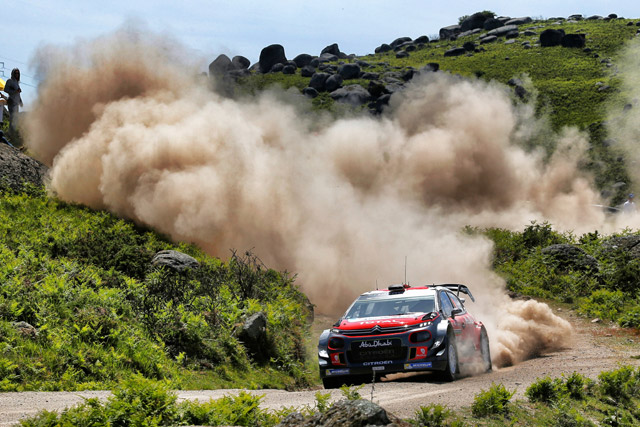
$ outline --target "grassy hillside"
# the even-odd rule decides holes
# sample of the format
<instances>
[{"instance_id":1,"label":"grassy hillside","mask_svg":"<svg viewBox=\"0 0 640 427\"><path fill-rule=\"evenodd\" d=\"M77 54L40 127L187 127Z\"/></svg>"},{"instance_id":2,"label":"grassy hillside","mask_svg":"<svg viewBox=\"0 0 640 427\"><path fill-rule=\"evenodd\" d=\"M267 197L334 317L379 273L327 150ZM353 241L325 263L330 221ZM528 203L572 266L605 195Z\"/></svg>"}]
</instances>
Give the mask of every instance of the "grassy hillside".
<instances>
[{"instance_id":1,"label":"grassy hillside","mask_svg":"<svg viewBox=\"0 0 640 427\"><path fill-rule=\"evenodd\" d=\"M214 388L223 386L264 387L293 387L308 383L310 378L305 365L304 339L307 327L305 320L309 314L308 300L297 290L290 276L263 267L252 254L235 255L226 263L207 256L189 244L174 245L162 236L111 215L60 202L34 189L18 195L4 190L0 195L0 303L0 390L46 390L105 389L137 373L147 378L169 380L174 387ZM239 340L239 330L245 318L260 311L266 313L268 339L261 350L263 357L255 361ZM177 249L196 258L201 267L178 272L166 267L153 267L150 262L155 253L167 249Z\"/></svg>"},{"instance_id":2,"label":"grassy hillside","mask_svg":"<svg viewBox=\"0 0 640 427\"><path fill-rule=\"evenodd\" d=\"M574 126L589 133L591 140L590 161L584 166L595 175L595 182L599 189L605 189L618 182L629 182L625 163L617 160L621 153L603 143L607 136L604 124L609 110L622 113L624 105L632 101L621 90L620 77L617 73L617 64L625 44L634 38L639 27L635 24L640 21L628 19L584 20L576 22L551 20L538 20L517 27L520 34L517 38L508 40L503 37L492 43L480 44L479 39L486 31L453 40L434 40L421 45L406 58L397 58L394 51L338 61L333 63L363 61L369 64L363 71L382 74L389 71L401 72L412 68L418 70L430 63L438 63L441 71L508 85L509 79L518 78L525 81L529 94L523 101L514 95L514 102L534 102L538 115L547 115L553 128L557 130L565 126ZM255 92L274 85L302 89L309 84L310 78L301 77L299 68L293 76L280 73L254 74L241 80L237 92ZM568 34L585 34L586 48L539 47L539 34L546 29L562 29ZM338 108L327 92L322 92L313 101L315 108L341 113L344 109ZM474 42L480 51L452 57L443 55L451 48L462 47L465 42ZM618 187L611 203L617 204L624 200L627 187ZM360 84L367 89L369 80L344 80L343 85ZM527 41L531 48L524 48ZM533 35L525 35L528 30Z\"/></svg>"}]
</instances>

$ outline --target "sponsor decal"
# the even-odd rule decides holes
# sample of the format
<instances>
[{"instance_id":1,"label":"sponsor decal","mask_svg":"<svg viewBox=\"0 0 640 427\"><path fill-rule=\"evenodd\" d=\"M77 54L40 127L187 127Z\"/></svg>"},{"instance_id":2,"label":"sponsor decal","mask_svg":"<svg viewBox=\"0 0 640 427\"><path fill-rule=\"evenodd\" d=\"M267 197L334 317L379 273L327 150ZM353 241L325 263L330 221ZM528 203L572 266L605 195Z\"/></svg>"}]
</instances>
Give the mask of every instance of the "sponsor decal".
<instances>
[{"instance_id":1,"label":"sponsor decal","mask_svg":"<svg viewBox=\"0 0 640 427\"><path fill-rule=\"evenodd\" d=\"M328 369L326 372L327 375L344 375L349 374L350 370L348 369Z\"/></svg>"},{"instance_id":2,"label":"sponsor decal","mask_svg":"<svg viewBox=\"0 0 640 427\"><path fill-rule=\"evenodd\" d=\"M363 366L367 366L384 365L391 364L394 362L390 360L386 360L388 361L379 361L363 362Z\"/></svg>"},{"instance_id":3,"label":"sponsor decal","mask_svg":"<svg viewBox=\"0 0 640 427\"><path fill-rule=\"evenodd\" d=\"M371 368L373 369L371 370L376 371L382 371L386 368L383 366L375 366Z\"/></svg>"},{"instance_id":4,"label":"sponsor decal","mask_svg":"<svg viewBox=\"0 0 640 427\"><path fill-rule=\"evenodd\" d=\"M341 364L340 359L340 354L338 353L332 353L331 355L331 359L333 364Z\"/></svg>"},{"instance_id":5,"label":"sponsor decal","mask_svg":"<svg viewBox=\"0 0 640 427\"><path fill-rule=\"evenodd\" d=\"M364 341L360 342L358 348L362 349L363 348L373 348L384 347L388 347L393 345L393 342L388 339L386 340Z\"/></svg>"},{"instance_id":6,"label":"sponsor decal","mask_svg":"<svg viewBox=\"0 0 640 427\"><path fill-rule=\"evenodd\" d=\"M417 369L432 368L432 363L430 362L422 362L418 363L408 363L404 365L404 369Z\"/></svg>"},{"instance_id":7,"label":"sponsor decal","mask_svg":"<svg viewBox=\"0 0 640 427\"><path fill-rule=\"evenodd\" d=\"M414 359L419 359L426 358L427 355L428 347L417 347L416 349L416 353Z\"/></svg>"}]
</instances>

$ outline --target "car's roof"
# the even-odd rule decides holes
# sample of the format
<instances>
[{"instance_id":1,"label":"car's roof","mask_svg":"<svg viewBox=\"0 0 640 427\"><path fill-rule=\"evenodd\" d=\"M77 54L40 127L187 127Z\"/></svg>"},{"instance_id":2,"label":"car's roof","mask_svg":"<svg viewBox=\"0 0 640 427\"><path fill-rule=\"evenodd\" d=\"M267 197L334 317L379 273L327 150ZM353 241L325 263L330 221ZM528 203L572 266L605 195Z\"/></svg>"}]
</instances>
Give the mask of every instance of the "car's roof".
<instances>
[{"instance_id":1,"label":"car's roof","mask_svg":"<svg viewBox=\"0 0 640 427\"><path fill-rule=\"evenodd\" d=\"M427 296L434 296L436 291L435 287L425 286L419 287L406 287L401 290L390 290L388 289L371 291L361 294L358 298L358 300L381 299L414 297Z\"/></svg>"}]
</instances>

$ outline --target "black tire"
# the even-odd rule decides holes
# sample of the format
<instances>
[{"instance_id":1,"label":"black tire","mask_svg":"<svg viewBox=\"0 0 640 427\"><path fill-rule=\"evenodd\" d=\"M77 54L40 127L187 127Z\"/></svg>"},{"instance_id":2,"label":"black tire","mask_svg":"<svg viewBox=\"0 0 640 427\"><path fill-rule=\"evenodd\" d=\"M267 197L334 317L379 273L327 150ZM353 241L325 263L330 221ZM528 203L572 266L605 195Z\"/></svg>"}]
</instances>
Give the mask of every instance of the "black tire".
<instances>
[{"instance_id":1,"label":"black tire","mask_svg":"<svg viewBox=\"0 0 640 427\"><path fill-rule=\"evenodd\" d=\"M340 388L344 383L345 385L345 380L348 380L348 378L333 377L331 378L322 378L323 385L325 389L333 389Z\"/></svg>"},{"instance_id":2,"label":"black tire","mask_svg":"<svg viewBox=\"0 0 640 427\"><path fill-rule=\"evenodd\" d=\"M448 331L447 335L446 350L446 365L445 370L440 373L440 378L445 381L450 382L454 381L459 378L460 374L459 361L456 342L455 335L452 331Z\"/></svg>"},{"instance_id":3,"label":"black tire","mask_svg":"<svg viewBox=\"0 0 640 427\"><path fill-rule=\"evenodd\" d=\"M484 372L488 372L492 371L492 364L490 350L489 341L487 333L484 326L481 331L481 343L480 343L482 363Z\"/></svg>"}]
</instances>

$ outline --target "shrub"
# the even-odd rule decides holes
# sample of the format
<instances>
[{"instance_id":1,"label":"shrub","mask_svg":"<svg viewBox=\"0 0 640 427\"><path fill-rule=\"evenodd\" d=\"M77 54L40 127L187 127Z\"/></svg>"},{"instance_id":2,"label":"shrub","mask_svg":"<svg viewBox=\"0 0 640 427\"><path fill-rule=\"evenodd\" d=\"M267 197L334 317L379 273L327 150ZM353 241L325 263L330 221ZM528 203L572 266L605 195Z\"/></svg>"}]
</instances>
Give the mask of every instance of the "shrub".
<instances>
[{"instance_id":1,"label":"shrub","mask_svg":"<svg viewBox=\"0 0 640 427\"><path fill-rule=\"evenodd\" d=\"M622 366L618 369L613 371L606 371L601 373L598 377L598 390L603 397L609 397L618 402L626 403L632 398L636 398L640 396L640 370L634 368L630 366Z\"/></svg>"},{"instance_id":2,"label":"shrub","mask_svg":"<svg viewBox=\"0 0 640 427\"><path fill-rule=\"evenodd\" d=\"M640 328L640 305L637 305L632 308L626 311L622 314L618 320L619 326L627 328Z\"/></svg>"},{"instance_id":3,"label":"shrub","mask_svg":"<svg viewBox=\"0 0 640 427\"><path fill-rule=\"evenodd\" d=\"M493 384L488 390L484 390L475 396L472 406L472 415L479 417L484 417L495 414L507 414L509 410L508 404L515 391L508 391L503 384Z\"/></svg>"},{"instance_id":4,"label":"shrub","mask_svg":"<svg viewBox=\"0 0 640 427\"><path fill-rule=\"evenodd\" d=\"M358 386L350 386L346 384L345 384L340 387L340 390L345 399L350 400L357 400L362 399L362 397L359 392L364 386L364 384L362 384Z\"/></svg>"},{"instance_id":5,"label":"shrub","mask_svg":"<svg viewBox=\"0 0 640 427\"><path fill-rule=\"evenodd\" d=\"M579 312L587 315L609 320L616 320L620 313L623 311L626 298L622 291L610 291L606 289L601 289L595 291L579 305Z\"/></svg>"},{"instance_id":6,"label":"shrub","mask_svg":"<svg viewBox=\"0 0 640 427\"><path fill-rule=\"evenodd\" d=\"M549 404L556 403L561 398L563 393L562 386L562 381L557 379L552 380L550 377L546 377L538 380L528 387L525 393L531 402L539 402Z\"/></svg>"},{"instance_id":7,"label":"shrub","mask_svg":"<svg viewBox=\"0 0 640 427\"><path fill-rule=\"evenodd\" d=\"M415 425L423 427L442 427L446 425L445 422L448 418L452 417L454 413L444 406L437 404L431 404L427 406L420 406L415 412L414 418L410 422Z\"/></svg>"}]
</instances>

